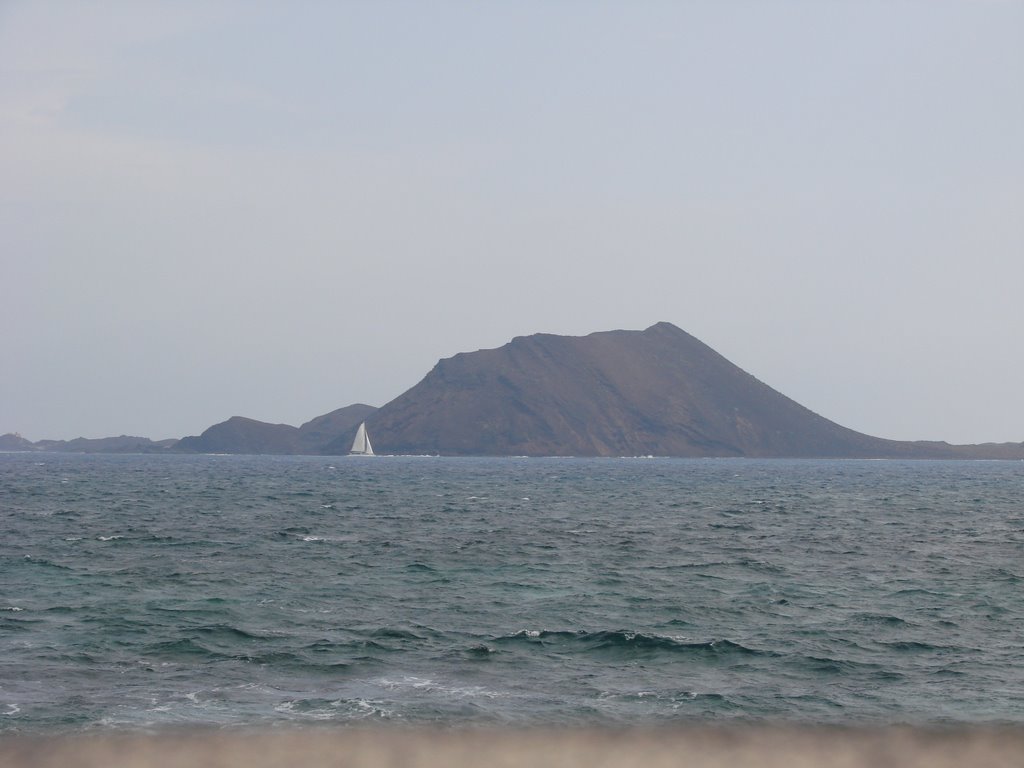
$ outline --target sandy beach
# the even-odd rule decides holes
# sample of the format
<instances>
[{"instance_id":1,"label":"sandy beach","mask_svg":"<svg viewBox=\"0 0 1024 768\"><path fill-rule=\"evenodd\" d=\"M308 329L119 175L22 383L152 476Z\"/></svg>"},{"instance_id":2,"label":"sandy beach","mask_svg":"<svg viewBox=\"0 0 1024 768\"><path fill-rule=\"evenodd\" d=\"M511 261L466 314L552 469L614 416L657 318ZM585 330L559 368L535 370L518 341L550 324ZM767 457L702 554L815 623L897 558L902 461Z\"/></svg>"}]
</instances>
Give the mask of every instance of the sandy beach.
<instances>
[{"instance_id":1,"label":"sandy beach","mask_svg":"<svg viewBox=\"0 0 1024 768\"><path fill-rule=\"evenodd\" d=\"M816 766L843 768L927 767L1016 768L1024 764L1024 729L982 728L929 729L902 727L866 729L743 726L717 727L646 729L513 730L509 729L441 730L409 729L286 729L256 732L191 730L169 731L154 735L122 734L83 735L53 738L17 736L0 737L0 765L12 768L62 768L73 765L82 768L205 768L303 766L336 766L340 768L457 768L464 766L544 766L568 768L689 766L695 768L800 768Z\"/></svg>"}]
</instances>

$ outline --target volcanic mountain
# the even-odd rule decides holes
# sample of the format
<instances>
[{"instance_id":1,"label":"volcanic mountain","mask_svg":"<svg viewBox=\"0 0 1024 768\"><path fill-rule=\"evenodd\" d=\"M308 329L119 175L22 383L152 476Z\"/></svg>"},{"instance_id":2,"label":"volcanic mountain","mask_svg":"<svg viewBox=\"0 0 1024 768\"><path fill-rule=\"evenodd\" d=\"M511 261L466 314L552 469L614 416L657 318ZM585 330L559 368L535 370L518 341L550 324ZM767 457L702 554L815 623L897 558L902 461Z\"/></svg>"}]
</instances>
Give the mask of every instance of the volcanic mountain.
<instances>
[{"instance_id":1,"label":"volcanic mountain","mask_svg":"<svg viewBox=\"0 0 1024 768\"><path fill-rule=\"evenodd\" d=\"M544 334L517 338L500 348L460 354L440 361L420 383L377 411L366 420L378 451L392 453L435 453L444 455L707 456L795 457L961 457L954 447L943 443L915 443L884 440L849 430L816 414L756 379L692 336L663 321L643 331L608 331L577 338Z\"/></svg>"}]
</instances>

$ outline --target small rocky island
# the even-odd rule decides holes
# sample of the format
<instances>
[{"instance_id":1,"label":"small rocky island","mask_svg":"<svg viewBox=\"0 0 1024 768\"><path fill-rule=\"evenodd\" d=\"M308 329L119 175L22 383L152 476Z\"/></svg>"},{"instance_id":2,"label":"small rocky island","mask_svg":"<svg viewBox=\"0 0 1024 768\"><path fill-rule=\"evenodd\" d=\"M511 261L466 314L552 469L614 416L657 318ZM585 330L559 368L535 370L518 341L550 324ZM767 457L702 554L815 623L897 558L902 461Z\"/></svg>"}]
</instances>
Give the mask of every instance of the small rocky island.
<instances>
[{"instance_id":1,"label":"small rocky island","mask_svg":"<svg viewBox=\"0 0 1024 768\"><path fill-rule=\"evenodd\" d=\"M480 456L618 456L864 458L1024 459L1024 442L957 446L942 442L886 440L853 431L821 417L758 380L670 322L661 322L642 331L615 330L576 337L541 334L516 338L500 348L459 354L439 361L421 382L379 409L365 404L348 405L300 425L270 424L238 416L210 427L200 435L158 442L136 437L30 442L14 434L0 436L0 451L45 450L100 452L162 452L337 455L347 453L359 424L365 422L378 453Z\"/></svg>"}]
</instances>

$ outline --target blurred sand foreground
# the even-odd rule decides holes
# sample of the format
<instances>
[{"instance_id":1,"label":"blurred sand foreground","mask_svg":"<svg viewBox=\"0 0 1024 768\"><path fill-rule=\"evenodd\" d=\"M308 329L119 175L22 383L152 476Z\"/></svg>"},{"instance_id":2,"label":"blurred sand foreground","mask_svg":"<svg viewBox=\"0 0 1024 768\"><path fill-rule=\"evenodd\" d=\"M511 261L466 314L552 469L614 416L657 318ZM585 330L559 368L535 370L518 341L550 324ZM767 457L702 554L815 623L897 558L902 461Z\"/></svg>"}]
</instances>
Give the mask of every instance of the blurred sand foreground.
<instances>
[{"instance_id":1,"label":"blurred sand foreground","mask_svg":"<svg viewBox=\"0 0 1024 768\"><path fill-rule=\"evenodd\" d=\"M978 768L1024 767L1024 729L988 728L925 729L900 727L868 729L738 726L727 727L710 726L656 729L602 730L597 729L541 730L488 729L470 730L366 729L277 729L260 731L171 730L158 735L111 734L48 738L20 736L0 736L0 765L4 768L34 767L177 768L324 766L355 768L459 768L463 766L533 766L557 768L596 768L601 766L659 768L663 766L793 768L826 766L844 768L943 768L947 766Z\"/></svg>"}]
</instances>

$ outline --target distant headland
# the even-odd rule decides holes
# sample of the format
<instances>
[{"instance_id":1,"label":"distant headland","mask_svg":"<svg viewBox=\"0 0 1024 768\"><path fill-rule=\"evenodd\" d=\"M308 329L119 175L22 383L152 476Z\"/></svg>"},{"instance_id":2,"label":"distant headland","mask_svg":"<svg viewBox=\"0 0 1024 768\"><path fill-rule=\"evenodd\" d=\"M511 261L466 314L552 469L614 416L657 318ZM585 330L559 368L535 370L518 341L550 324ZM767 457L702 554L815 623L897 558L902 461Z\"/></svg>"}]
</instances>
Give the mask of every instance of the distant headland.
<instances>
[{"instance_id":1,"label":"distant headland","mask_svg":"<svg viewBox=\"0 0 1024 768\"><path fill-rule=\"evenodd\" d=\"M887 440L863 434L831 422L769 387L676 326L662 321L642 331L616 330L575 337L540 334L516 338L500 348L459 354L439 361L420 383L380 408L356 403L317 417L299 426L266 423L237 416L212 426L199 435L160 441L128 436L93 439L29 441L15 434L0 435L0 451L49 451L123 453L212 453L336 455L347 453L359 424L365 421L378 453L468 456L630 456L808 458L1024 459L1024 443L953 445L944 442Z\"/></svg>"}]
</instances>

